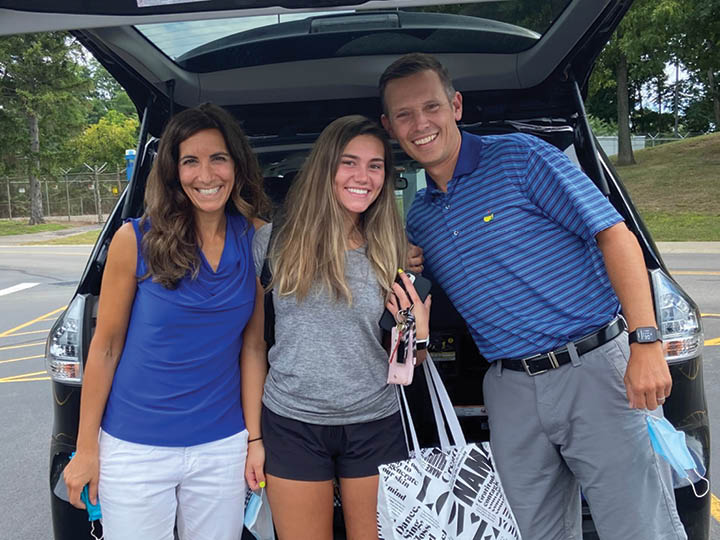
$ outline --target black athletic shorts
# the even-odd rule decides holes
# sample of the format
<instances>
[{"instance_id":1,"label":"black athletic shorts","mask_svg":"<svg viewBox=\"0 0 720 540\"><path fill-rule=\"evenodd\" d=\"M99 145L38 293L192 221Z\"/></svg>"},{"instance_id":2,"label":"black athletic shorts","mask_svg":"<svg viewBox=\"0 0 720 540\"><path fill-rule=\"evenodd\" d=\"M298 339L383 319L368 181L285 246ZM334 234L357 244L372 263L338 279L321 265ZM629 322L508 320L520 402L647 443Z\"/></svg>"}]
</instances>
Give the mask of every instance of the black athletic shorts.
<instances>
[{"instance_id":1,"label":"black athletic shorts","mask_svg":"<svg viewBox=\"0 0 720 540\"><path fill-rule=\"evenodd\" d=\"M343 425L315 425L287 418L276 414L263 405L262 412L262 433L266 456L264 469L267 474L286 479L302 481L322 481L336 478L357 478L377 475L379 465L407 459L408 455L400 414L396 413L383 419L363 423Z\"/></svg>"}]
</instances>

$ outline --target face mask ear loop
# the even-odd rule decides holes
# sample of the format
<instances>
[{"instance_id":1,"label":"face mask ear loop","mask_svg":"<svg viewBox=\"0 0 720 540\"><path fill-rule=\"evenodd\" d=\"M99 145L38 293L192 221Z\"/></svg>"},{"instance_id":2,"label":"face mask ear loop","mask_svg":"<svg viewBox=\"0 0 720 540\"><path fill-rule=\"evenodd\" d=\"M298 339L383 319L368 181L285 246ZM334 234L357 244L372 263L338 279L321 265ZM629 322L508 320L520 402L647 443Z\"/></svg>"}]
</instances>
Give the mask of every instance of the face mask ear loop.
<instances>
[{"instance_id":1,"label":"face mask ear loop","mask_svg":"<svg viewBox=\"0 0 720 540\"><path fill-rule=\"evenodd\" d=\"M694 493L697 498L701 498L705 496L709 492L710 486L709 480L704 477L700 475L696 468L692 471L698 476L699 480L703 480L706 484L706 489L702 494L698 494L695 488L695 483L691 481L690 485Z\"/></svg>"},{"instance_id":2,"label":"face mask ear loop","mask_svg":"<svg viewBox=\"0 0 720 540\"><path fill-rule=\"evenodd\" d=\"M100 538L97 537L95 531L95 521L92 521L91 524L91 536L96 540L103 540L104 536Z\"/></svg>"}]
</instances>

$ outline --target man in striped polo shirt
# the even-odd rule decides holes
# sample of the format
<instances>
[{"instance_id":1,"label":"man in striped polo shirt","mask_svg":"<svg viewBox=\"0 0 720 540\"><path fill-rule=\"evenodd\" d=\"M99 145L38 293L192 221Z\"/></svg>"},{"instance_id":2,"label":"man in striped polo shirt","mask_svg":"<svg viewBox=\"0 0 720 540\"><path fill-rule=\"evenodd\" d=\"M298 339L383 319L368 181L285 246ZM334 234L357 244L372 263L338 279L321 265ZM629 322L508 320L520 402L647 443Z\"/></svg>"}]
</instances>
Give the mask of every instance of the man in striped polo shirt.
<instances>
[{"instance_id":1,"label":"man in striped polo shirt","mask_svg":"<svg viewBox=\"0 0 720 540\"><path fill-rule=\"evenodd\" d=\"M641 249L615 209L588 178L555 147L527 134L479 136L460 131L456 123L462 116L462 95L455 91L446 70L432 56L411 53L390 65L380 79L384 126L408 154L424 166L429 187L418 192L408 215L407 236L424 250L426 271L444 290L466 322L481 353L492 363L482 385L490 423L492 448L501 479L525 540L581 539L580 488L587 499L601 539L651 540L687 538L676 510L669 469L652 450L645 422L648 409L658 416L671 388L671 376L654 329L656 324L649 283ZM630 342L618 314L621 308L630 332Z\"/></svg>"}]
</instances>

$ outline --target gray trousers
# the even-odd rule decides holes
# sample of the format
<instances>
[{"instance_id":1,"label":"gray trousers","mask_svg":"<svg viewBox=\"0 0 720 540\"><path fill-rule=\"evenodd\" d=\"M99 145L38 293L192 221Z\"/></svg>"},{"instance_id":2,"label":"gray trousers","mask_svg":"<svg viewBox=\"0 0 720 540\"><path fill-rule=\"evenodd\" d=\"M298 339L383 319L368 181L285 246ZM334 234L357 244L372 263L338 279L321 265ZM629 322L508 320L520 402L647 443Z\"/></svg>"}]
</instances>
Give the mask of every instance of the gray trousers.
<instances>
[{"instance_id":1,"label":"gray trousers","mask_svg":"<svg viewBox=\"0 0 720 540\"><path fill-rule=\"evenodd\" d=\"M623 379L629 355L626 332L619 337L557 369L532 377L523 372L503 370L498 363L492 365L483 382L485 404L488 410L493 454L500 477L524 540L578 540L582 539L580 489L587 500L601 540L675 540L687 538L676 510L670 467L652 450L644 415L648 412L629 408ZM662 414L660 408L652 414Z\"/></svg>"}]
</instances>

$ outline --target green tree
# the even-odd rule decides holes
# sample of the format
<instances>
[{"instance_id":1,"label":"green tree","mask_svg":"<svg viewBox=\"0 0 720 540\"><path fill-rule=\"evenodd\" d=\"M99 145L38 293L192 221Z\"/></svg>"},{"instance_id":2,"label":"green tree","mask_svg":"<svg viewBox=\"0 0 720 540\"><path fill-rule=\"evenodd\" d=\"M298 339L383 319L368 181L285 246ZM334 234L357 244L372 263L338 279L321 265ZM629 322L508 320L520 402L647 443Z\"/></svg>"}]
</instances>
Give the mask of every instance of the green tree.
<instances>
[{"instance_id":1,"label":"green tree","mask_svg":"<svg viewBox=\"0 0 720 540\"><path fill-rule=\"evenodd\" d=\"M595 135L602 136L610 136L617 135L617 125L614 119L607 121L601 118L596 117L591 114L588 114L588 121L592 130Z\"/></svg>"},{"instance_id":2,"label":"green tree","mask_svg":"<svg viewBox=\"0 0 720 540\"><path fill-rule=\"evenodd\" d=\"M657 111L649 109L632 110L631 116L633 125L637 133L669 133L673 131L674 118L672 113L661 113Z\"/></svg>"},{"instance_id":3,"label":"green tree","mask_svg":"<svg viewBox=\"0 0 720 540\"><path fill-rule=\"evenodd\" d=\"M136 117L130 117L111 109L97 123L90 126L82 133L72 140L69 144L75 158L74 162L77 166L85 163L92 165L101 165L105 163L112 166L123 166L125 149L135 148L137 141L137 132L139 123Z\"/></svg>"},{"instance_id":4,"label":"green tree","mask_svg":"<svg viewBox=\"0 0 720 540\"><path fill-rule=\"evenodd\" d=\"M617 81L615 77L614 66L608 66L609 55L604 50L603 53L598 57L589 81L587 97L585 101L585 106L588 114L597 119L609 123L614 123L617 128L618 115L617 108Z\"/></svg>"},{"instance_id":5,"label":"green tree","mask_svg":"<svg viewBox=\"0 0 720 540\"><path fill-rule=\"evenodd\" d=\"M618 135L618 165L635 164L630 135L630 124L631 112L635 104L633 96L638 94L643 85L662 76L665 64L672 57L669 48L670 39L676 30L678 14L682 8L682 3L678 0L636 0L621 22L602 54L599 64L607 71L600 71L590 86L606 92L612 85L606 77L608 70L613 73L616 96ZM591 112L596 113L594 109L590 107Z\"/></svg>"},{"instance_id":6,"label":"green tree","mask_svg":"<svg viewBox=\"0 0 720 540\"><path fill-rule=\"evenodd\" d=\"M718 125L712 125L714 117L714 104L707 87L704 85L694 89L691 96L684 105L684 113L683 126L688 132L695 133L704 133L709 131L714 127L717 131Z\"/></svg>"},{"instance_id":7,"label":"green tree","mask_svg":"<svg viewBox=\"0 0 720 540\"><path fill-rule=\"evenodd\" d=\"M712 115L715 129L720 131L720 23L720 0L685 0L679 23L680 27L678 34L678 55L682 62L703 81L708 97L712 103Z\"/></svg>"},{"instance_id":8,"label":"green tree","mask_svg":"<svg viewBox=\"0 0 720 540\"><path fill-rule=\"evenodd\" d=\"M7 111L4 122L13 126L16 132L0 134L0 144L6 146L2 152L11 152L24 161L30 183L31 209L30 224L43 223L42 196L38 175L43 167L50 167L66 137L79 129L84 122L85 106L82 97L91 88L91 81L84 77L76 59L80 53L79 43L61 32L9 36L0 38L0 92L3 110Z\"/></svg>"},{"instance_id":9,"label":"green tree","mask_svg":"<svg viewBox=\"0 0 720 540\"><path fill-rule=\"evenodd\" d=\"M18 150L22 144L26 142L26 135L22 134L23 123L16 111L8 107L4 104L0 104L0 174L12 174L17 172L21 165L21 159Z\"/></svg>"},{"instance_id":10,"label":"green tree","mask_svg":"<svg viewBox=\"0 0 720 540\"><path fill-rule=\"evenodd\" d=\"M87 63L87 68L88 76L92 79L94 87L93 94L89 96L91 106L88 115L88 124L95 124L112 109L126 116L137 116L137 110L125 91L100 63L90 56Z\"/></svg>"}]
</instances>

